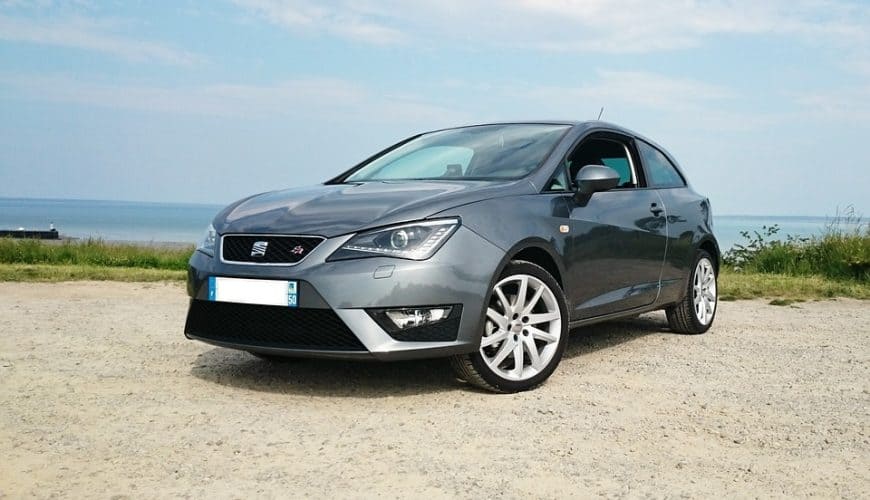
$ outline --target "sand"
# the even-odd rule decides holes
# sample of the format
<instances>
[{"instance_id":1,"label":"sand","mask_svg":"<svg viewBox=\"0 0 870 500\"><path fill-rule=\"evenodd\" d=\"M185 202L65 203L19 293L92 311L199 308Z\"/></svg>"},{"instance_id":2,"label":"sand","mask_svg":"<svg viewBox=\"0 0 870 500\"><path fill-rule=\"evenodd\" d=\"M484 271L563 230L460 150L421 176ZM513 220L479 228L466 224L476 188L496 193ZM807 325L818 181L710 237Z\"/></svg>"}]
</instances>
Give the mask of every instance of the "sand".
<instances>
[{"instance_id":1,"label":"sand","mask_svg":"<svg viewBox=\"0 0 870 500\"><path fill-rule=\"evenodd\" d=\"M276 497L572 497L598 495L611 497L820 496L868 497L870 481L870 302L834 300L775 307L760 301L723 302L715 325L706 336L683 336L669 333L662 313L576 330L555 376L535 391L514 395L495 395L474 390L455 380L445 360L385 364L303 360L274 365L243 353L186 340L182 333L187 301L182 284L78 283L49 284L0 283L0 497L73 498L175 497L212 498Z\"/></svg>"}]
</instances>

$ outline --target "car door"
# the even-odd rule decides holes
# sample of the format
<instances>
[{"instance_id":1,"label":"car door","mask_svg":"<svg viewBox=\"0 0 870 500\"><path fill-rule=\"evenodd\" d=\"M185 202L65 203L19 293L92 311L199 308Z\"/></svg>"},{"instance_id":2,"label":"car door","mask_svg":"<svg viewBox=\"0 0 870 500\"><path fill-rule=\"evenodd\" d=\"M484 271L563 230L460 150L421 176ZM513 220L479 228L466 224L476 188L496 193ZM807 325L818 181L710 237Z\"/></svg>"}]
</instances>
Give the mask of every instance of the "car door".
<instances>
[{"instance_id":1,"label":"car door","mask_svg":"<svg viewBox=\"0 0 870 500\"><path fill-rule=\"evenodd\" d=\"M710 233L710 211L708 198L699 195L690 188L672 160L662 149L637 138L636 144L644 169L647 186L655 189L665 204L668 225L667 229L668 237L667 257L663 265L660 298L670 301L679 298L685 287L685 280L694 264L696 241L699 231Z\"/></svg>"},{"instance_id":2,"label":"car door","mask_svg":"<svg viewBox=\"0 0 870 500\"><path fill-rule=\"evenodd\" d=\"M620 185L616 188L586 196L566 196L569 209L569 237L566 243L566 264L572 288L567 290L573 309L572 319L582 319L605 315L649 305L657 298L661 273L666 249L666 214L660 197L656 190L645 187L643 174L632 139L621 134L607 132L593 134L581 140L564 162L572 180L579 169L588 164L607 165L620 173Z\"/></svg>"}]
</instances>

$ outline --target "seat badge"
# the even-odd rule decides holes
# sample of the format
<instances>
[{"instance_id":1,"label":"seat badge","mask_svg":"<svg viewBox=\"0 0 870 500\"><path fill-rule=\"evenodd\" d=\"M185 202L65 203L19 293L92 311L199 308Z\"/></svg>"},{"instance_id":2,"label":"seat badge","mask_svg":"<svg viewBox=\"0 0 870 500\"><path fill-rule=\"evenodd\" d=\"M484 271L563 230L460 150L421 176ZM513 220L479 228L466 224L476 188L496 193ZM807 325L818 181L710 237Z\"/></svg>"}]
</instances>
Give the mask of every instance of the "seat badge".
<instances>
[{"instance_id":1,"label":"seat badge","mask_svg":"<svg viewBox=\"0 0 870 500\"><path fill-rule=\"evenodd\" d=\"M268 246L268 241L256 241L252 246L250 257L264 257Z\"/></svg>"}]
</instances>

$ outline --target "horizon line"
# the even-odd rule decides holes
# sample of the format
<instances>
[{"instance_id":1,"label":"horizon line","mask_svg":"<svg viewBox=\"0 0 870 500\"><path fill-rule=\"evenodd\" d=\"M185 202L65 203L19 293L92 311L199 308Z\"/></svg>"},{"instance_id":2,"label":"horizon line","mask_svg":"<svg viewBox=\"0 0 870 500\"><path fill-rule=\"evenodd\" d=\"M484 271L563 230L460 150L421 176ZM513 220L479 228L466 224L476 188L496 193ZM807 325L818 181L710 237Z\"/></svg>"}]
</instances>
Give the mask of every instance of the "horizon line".
<instances>
[{"instance_id":1,"label":"horizon line","mask_svg":"<svg viewBox=\"0 0 870 500\"><path fill-rule=\"evenodd\" d=\"M165 201L127 200L121 199L74 198L40 197L16 197L0 195L0 200L18 200L41 201L60 201L124 203L154 205L164 204L183 205L191 205L215 207L224 207L236 200L232 200L226 203L207 202ZM836 213L832 215L828 214L823 215L815 214L792 214L790 215L778 214L725 213L727 214L714 214L714 217L759 217L798 218L804 217L825 218L832 218L842 216L842 214ZM858 217L863 217L862 213L858 211ZM844 205L847 207L851 205Z\"/></svg>"}]
</instances>

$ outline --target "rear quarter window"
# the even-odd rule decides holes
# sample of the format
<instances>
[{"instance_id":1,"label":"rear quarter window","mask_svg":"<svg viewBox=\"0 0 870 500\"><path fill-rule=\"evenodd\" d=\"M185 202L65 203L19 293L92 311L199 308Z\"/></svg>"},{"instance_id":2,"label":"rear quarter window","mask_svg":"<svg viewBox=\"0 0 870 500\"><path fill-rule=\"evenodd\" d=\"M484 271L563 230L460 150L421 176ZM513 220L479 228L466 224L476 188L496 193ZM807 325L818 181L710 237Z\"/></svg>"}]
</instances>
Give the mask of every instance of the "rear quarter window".
<instances>
[{"instance_id":1,"label":"rear quarter window","mask_svg":"<svg viewBox=\"0 0 870 500\"><path fill-rule=\"evenodd\" d=\"M658 187L662 188L673 187L682 187L686 185L684 180L672 162L659 150L643 141L636 141L639 153L647 175L647 185L651 187Z\"/></svg>"}]
</instances>

